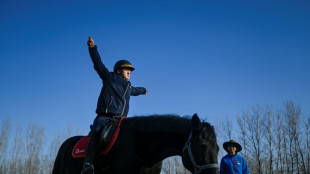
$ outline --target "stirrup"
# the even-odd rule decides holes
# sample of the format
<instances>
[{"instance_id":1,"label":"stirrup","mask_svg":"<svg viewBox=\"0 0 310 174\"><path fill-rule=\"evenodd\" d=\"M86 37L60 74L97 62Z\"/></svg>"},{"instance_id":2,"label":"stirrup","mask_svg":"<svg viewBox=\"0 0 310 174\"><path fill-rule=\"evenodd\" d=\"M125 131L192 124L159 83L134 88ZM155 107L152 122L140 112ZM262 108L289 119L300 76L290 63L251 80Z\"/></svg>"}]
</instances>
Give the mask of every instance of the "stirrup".
<instances>
[{"instance_id":1,"label":"stirrup","mask_svg":"<svg viewBox=\"0 0 310 174\"><path fill-rule=\"evenodd\" d=\"M83 170L82 170L81 174L94 174L94 166L93 165L89 163L85 163L83 166Z\"/></svg>"}]
</instances>

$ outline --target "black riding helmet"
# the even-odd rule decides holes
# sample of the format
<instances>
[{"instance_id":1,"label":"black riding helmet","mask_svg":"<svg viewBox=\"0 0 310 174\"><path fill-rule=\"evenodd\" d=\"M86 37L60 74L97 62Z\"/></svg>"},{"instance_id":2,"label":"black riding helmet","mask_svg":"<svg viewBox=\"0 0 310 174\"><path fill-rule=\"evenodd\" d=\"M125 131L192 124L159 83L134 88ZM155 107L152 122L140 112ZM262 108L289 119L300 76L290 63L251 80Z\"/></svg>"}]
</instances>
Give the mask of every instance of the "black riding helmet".
<instances>
[{"instance_id":1,"label":"black riding helmet","mask_svg":"<svg viewBox=\"0 0 310 174\"><path fill-rule=\"evenodd\" d=\"M136 70L135 69L129 61L125 60L120 60L116 62L114 66L114 72L117 72L117 69L126 68L132 71Z\"/></svg>"}]
</instances>

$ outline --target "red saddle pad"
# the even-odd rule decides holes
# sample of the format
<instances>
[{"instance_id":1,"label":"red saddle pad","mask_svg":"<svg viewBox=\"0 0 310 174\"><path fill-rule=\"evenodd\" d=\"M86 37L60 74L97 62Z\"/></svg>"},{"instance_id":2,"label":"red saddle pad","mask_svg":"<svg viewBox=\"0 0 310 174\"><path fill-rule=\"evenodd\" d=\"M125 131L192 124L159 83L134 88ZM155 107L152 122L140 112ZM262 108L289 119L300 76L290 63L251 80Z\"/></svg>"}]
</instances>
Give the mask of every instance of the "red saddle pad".
<instances>
[{"instance_id":1,"label":"red saddle pad","mask_svg":"<svg viewBox=\"0 0 310 174\"><path fill-rule=\"evenodd\" d=\"M78 158L85 157L86 153L86 151L90 138L90 136L84 136L77 142L72 152L72 157L74 158ZM108 153L111 149L116 141L117 138L119 134L120 128L120 126L122 122L126 117L122 117L118 123L114 125L116 126L116 128L111 139L108 144L99 154L100 155L104 155Z\"/></svg>"}]
</instances>

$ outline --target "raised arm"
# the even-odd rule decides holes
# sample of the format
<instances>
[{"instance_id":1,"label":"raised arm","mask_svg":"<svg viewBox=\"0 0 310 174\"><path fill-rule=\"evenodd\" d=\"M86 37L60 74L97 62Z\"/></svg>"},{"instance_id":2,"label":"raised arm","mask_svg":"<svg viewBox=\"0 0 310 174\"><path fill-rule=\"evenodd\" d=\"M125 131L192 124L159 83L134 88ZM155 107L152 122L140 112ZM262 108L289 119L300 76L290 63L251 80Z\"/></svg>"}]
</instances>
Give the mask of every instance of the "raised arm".
<instances>
[{"instance_id":1,"label":"raised arm","mask_svg":"<svg viewBox=\"0 0 310 174\"><path fill-rule=\"evenodd\" d=\"M94 65L94 69L95 69L102 80L107 79L109 76L109 71L102 62L101 59L101 58L97 50L97 46L94 43L93 39L89 36L89 38L87 42L88 47L90 56Z\"/></svg>"}]
</instances>

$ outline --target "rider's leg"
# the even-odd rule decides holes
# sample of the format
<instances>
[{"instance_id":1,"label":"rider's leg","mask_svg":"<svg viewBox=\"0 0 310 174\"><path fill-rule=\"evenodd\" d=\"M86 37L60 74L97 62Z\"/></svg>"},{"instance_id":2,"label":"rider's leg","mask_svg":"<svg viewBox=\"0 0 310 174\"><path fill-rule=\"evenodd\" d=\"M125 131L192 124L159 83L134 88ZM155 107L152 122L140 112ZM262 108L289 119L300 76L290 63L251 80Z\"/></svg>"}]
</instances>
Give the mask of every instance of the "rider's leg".
<instances>
[{"instance_id":1,"label":"rider's leg","mask_svg":"<svg viewBox=\"0 0 310 174\"><path fill-rule=\"evenodd\" d=\"M100 143L98 144L101 144L101 147L106 147L109 142L108 143L108 139L110 131L111 130L113 125L112 124L110 119L110 122L107 123L101 128L100 133Z\"/></svg>"},{"instance_id":2,"label":"rider's leg","mask_svg":"<svg viewBox=\"0 0 310 174\"><path fill-rule=\"evenodd\" d=\"M96 154L98 150L97 150L99 145L100 137L98 133L98 132L93 131L88 144L86 152L86 157L85 155L83 169L81 173L82 174L93 174L94 172L93 161Z\"/></svg>"},{"instance_id":3,"label":"rider's leg","mask_svg":"<svg viewBox=\"0 0 310 174\"><path fill-rule=\"evenodd\" d=\"M94 125L93 130L91 135L90 140L87 147L86 154L84 161L83 169L81 173L82 174L93 174L94 172L93 160L94 160L96 154L98 153L100 145L101 145L102 131L107 130L106 126L107 127L111 127L106 125L110 122L110 118L102 116L99 117L96 117L93 124Z\"/></svg>"}]
</instances>

